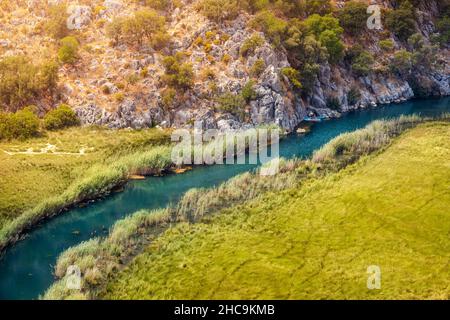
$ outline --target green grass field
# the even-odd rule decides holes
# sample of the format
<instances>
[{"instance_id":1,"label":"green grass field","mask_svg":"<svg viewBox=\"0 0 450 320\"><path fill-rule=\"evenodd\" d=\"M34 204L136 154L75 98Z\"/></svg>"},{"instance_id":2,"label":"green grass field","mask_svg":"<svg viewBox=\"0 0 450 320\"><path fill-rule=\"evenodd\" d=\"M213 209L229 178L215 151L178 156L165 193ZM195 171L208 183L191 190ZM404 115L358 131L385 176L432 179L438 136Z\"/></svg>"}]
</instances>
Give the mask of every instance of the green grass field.
<instances>
[{"instance_id":1,"label":"green grass field","mask_svg":"<svg viewBox=\"0 0 450 320\"><path fill-rule=\"evenodd\" d=\"M299 188L265 195L261 198L224 211L197 224L182 223L170 229L157 239L125 269L110 282L101 296L107 299L346 299L450 299L450 211L450 125L443 122L423 124L403 134L384 152L363 158L357 163L337 173L313 180ZM380 266L382 274L380 290L367 290L367 268L372 265Z\"/></svg>"},{"instance_id":2,"label":"green grass field","mask_svg":"<svg viewBox=\"0 0 450 320\"><path fill-rule=\"evenodd\" d=\"M102 128L88 127L83 128L79 127L53 132L48 132L45 136L25 141L0 142L0 229L8 222L19 216L25 211L34 207L51 197L61 194L71 185L84 178L89 168L96 164L108 165L127 155L141 151L148 151L152 146L166 144L171 140L169 135L156 129L151 129L139 131L127 130L110 130ZM48 144L56 146L55 153L49 152L42 154L21 154L16 152L25 152L32 147L34 152L40 152ZM77 155L80 149L84 149L85 155ZM57 154L59 153L73 153L71 154Z\"/></svg>"}]
</instances>

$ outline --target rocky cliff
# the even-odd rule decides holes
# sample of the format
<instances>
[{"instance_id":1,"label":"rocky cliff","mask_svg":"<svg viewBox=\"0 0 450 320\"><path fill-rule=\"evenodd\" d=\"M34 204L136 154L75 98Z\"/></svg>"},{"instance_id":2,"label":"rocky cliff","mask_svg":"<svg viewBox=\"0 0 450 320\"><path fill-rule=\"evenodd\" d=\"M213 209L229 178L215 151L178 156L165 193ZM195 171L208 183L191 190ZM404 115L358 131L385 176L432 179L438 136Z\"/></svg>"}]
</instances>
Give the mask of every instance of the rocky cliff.
<instances>
[{"instance_id":1,"label":"rocky cliff","mask_svg":"<svg viewBox=\"0 0 450 320\"><path fill-rule=\"evenodd\" d=\"M438 51L439 68L426 68L416 71L414 77L406 77L387 72L380 67L386 56L379 44L380 39L391 39L395 50L407 48L408 44L389 33L381 31L367 32L362 44L375 58L374 71L367 75L357 77L345 60L336 64L322 63L310 92L306 93L296 89L281 70L292 66L287 49L274 46L266 35L251 26L252 14L241 10L233 19L219 23L211 21L199 12L197 1L181 0L178 6L165 13L167 31L171 38L170 45L159 51L143 44L139 49L129 44L113 44L107 33L107 25L116 18L129 16L146 5L135 1L115 0L69 2L71 22L75 34L81 43L80 58L75 65L63 65L60 69L59 92L51 106L40 106L45 110L63 101L73 107L84 124L96 124L116 128L141 128L158 125L162 127L191 127L194 121L202 119L205 127L223 129L275 124L291 132L309 114L315 116L338 117L342 112L412 99L419 90L421 95L439 96L450 95L450 71L448 65L449 53L445 46ZM46 49L50 50L57 45L55 40L35 32L35 28L48 17L41 0L20 1L2 19L3 30L0 40L3 56L18 54L39 55ZM168 106L164 99L164 71L163 58L178 52L186 52L186 61L192 65L194 80L190 89L176 92L177 97L174 103ZM436 29L434 21L439 14L437 1L423 1L416 8L416 28L424 36L424 41L429 42ZM244 117L217 108L217 96L227 93L238 95L251 80L254 93L245 106ZM256 35L265 40L243 58L241 50L247 39ZM361 40L344 34L342 38L347 49ZM396 1L376 1L383 9L396 7ZM358 90L357 99L348 100L350 90ZM49 0L46 6L52 6L65 1L59 0ZM346 1L334 1L335 8L342 7ZM256 74L252 69L258 61L261 69ZM330 96L335 100L334 107L329 106Z\"/></svg>"}]
</instances>

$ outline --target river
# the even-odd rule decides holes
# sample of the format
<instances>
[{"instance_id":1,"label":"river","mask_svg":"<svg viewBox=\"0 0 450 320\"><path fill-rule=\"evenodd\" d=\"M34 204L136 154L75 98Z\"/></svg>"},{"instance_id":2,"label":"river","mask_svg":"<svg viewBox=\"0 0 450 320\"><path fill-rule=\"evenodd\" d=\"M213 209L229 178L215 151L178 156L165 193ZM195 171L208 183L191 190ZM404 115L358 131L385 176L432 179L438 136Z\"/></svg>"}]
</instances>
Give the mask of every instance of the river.
<instances>
[{"instance_id":1,"label":"river","mask_svg":"<svg viewBox=\"0 0 450 320\"><path fill-rule=\"evenodd\" d=\"M0 261L0 299L36 299L55 281L51 270L59 254L68 248L94 237L107 235L109 229L116 221L141 209L154 209L164 207L178 199L191 188L215 186L238 174L256 168L251 165L217 165L206 167L199 167L182 175L170 175L163 177L152 177L142 181L133 181L127 184L123 192L114 194L107 198L84 207L73 209L44 223L36 228L22 241L7 249ZM307 157L315 150L340 134L362 128L374 120L393 118L403 115L419 114L425 116L436 116L444 112L450 112L450 98L437 99L416 100L401 104L394 104L372 109L357 111L346 114L341 118L314 124L311 132L305 135L290 135L280 143L280 154L284 157Z\"/></svg>"}]
</instances>

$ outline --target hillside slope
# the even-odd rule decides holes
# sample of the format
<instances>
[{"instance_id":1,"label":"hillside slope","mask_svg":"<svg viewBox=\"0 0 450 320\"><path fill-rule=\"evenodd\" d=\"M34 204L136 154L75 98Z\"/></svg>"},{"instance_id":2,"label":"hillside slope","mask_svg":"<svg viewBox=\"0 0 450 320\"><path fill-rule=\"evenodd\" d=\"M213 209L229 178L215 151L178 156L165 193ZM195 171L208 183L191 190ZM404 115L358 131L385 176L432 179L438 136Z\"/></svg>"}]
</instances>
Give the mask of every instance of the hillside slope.
<instances>
[{"instance_id":1,"label":"hillside slope","mask_svg":"<svg viewBox=\"0 0 450 320\"><path fill-rule=\"evenodd\" d=\"M165 1L97 0L76 2L61 0L2 2L1 9L0 53L2 57L25 55L35 63L60 55L61 38L49 35L49 28L54 34L55 25L48 22L57 19L61 35L75 37L79 43L76 61L59 65L58 90L26 102L38 105L42 114L64 101L74 108L84 124L100 124L115 128L140 128L158 125L165 127L192 127L194 120L202 120L205 127L224 129L273 123L291 132L303 119L305 115L336 117L342 112L387 103L404 101L415 96L446 95L450 94L447 40L442 40L440 49L434 47L446 12L445 1L415 1L407 14L413 17L406 35L420 34L423 39L412 44L403 36L404 30L392 30L385 25L383 30L370 30L365 26L367 1L357 11L362 18L355 30L335 26L326 19L319 23L319 30L304 21L317 14L326 17L329 13L343 25L342 11L348 1L310 1L267 1L260 9L255 1L211 0L169 0ZM389 11L404 15L400 1L377 1L387 18ZM221 14L216 16L206 9L206 5L219 6ZM64 30L65 18L74 18L73 30ZM149 28L144 30L139 21L142 17ZM121 29L120 22L125 20L132 23ZM298 10L289 10L291 3L298 5Z\"/></svg>"},{"instance_id":2,"label":"hillside slope","mask_svg":"<svg viewBox=\"0 0 450 320\"><path fill-rule=\"evenodd\" d=\"M402 135L384 152L361 160L357 164L338 173L305 185L300 188L267 195L261 200L226 210L222 214L195 224L182 224L169 230L155 241L123 271L109 285L103 297L111 299L355 299L449 299L450 292L449 254L450 250L448 208L450 204L449 181L450 150L448 143L450 128L448 123L423 124ZM382 274L381 290L367 290L367 268L372 265L380 266Z\"/></svg>"}]
</instances>

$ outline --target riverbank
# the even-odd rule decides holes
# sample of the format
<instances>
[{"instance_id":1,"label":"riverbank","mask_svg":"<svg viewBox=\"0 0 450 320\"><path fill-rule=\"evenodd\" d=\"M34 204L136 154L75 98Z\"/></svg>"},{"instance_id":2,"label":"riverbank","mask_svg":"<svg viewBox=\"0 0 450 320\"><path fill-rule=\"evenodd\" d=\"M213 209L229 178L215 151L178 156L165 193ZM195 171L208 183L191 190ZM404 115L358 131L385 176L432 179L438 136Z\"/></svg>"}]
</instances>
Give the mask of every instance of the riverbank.
<instances>
[{"instance_id":1,"label":"riverbank","mask_svg":"<svg viewBox=\"0 0 450 320\"><path fill-rule=\"evenodd\" d=\"M137 131L125 130L110 130L99 127L83 127L54 132L49 132L46 136L25 141L0 142L0 159L2 166L0 177L0 253L8 246L19 240L24 233L40 222L81 203L106 196L115 188L126 182L128 174L143 173L140 169L147 168L147 173L158 173L172 166L170 158L170 134L157 129L150 129Z\"/></svg>"},{"instance_id":2,"label":"riverbank","mask_svg":"<svg viewBox=\"0 0 450 320\"><path fill-rule=\"evenodd\" d=\"M194 190L185 195L177 206L155 212L148 212L142 211L124 220L117 222L109 236L104 240L94 239L69 250L62 255L58 261L56 268L56 273L59 277L63 277L68 266L75 264L81 268L84 278L84 285L83 292L72 292L65 290L64 279L55 284L47 293L46 297L51 299L72 297L81 298L95 298L107 282L135 256L143 250L150 242L167 229L169 225L178 222L198 222L204 217L234 204L241 203L258 195L294 187L341 169L351 163L355 162L358 158L388 145L393 138L405 130L423 121L416 117L405 117L400 119L387 122L376 122L364 130L342 136L332 141L310 161L288 161L282 164L282 173L273 178L265 178L248 173L234 179L216 188L208 190Z\"/></svg>"},{"instance_id":3,"label":"riverbank","mask_svg":"<svg viewBox=\"0 0 450 320\"><path fill-rule=\"evenodd\" d=\"M423 123L396 138L387 149L364 158L341 171L291 187L284 191L269 192L252 201L231 208L195 224L182 223L166 232L154 241L126 268L118 274L96 298L111 299L449 299L450 272L448 266L450 247L448 210L450 199L448 190L450 149L448 138L450 134L450 122ZM368 289L368 266L378 266L381 271L381 287L377 290ZM317 153L314 159L327 159L339 149L346 155L346 148L334 147L346 145L341 137L339 143L329 145ZM348 143L356 140L347 136Z\"/></svg>"}]
</instances>

